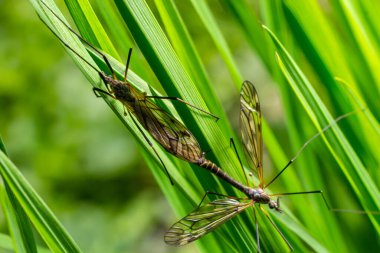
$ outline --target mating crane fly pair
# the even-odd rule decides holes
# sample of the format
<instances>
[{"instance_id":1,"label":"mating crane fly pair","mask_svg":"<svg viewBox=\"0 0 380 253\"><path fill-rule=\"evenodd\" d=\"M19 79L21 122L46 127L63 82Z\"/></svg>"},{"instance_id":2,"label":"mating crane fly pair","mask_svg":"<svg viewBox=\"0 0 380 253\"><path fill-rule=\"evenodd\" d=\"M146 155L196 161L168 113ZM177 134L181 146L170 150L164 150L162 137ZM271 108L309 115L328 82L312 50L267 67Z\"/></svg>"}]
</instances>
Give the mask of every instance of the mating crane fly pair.
<instances>
[{"instance_id":1,"label":"mating crane fly pair","mask_svg":"<svg viewBox=\"0 0 380 253\"><path fill-rule=\"evenodd\" d=\"M259 179L259 185L255 187L250 187L247 180L246 185L242 184L234 179L212 162L206 159L196 139L188 129L179 121L152 102L151 99L166 99L175 100L186 104L217 119L214 115L202 109L188 103L178 98L168 97L149 96L139 91L130 85L127 80L127 75L132 49L129 52L123 80L119 80L107 58L102 52L93 46L72 29L44 2L40 1L61 23L90 48L99 54L103 59L112 75L106 74L93 65L71 47L48 25L41 19L51 31L61 42L66 47L97 72L105 84L107 91L99 88L92 88L96 96L106 95L118 100L123 104L125 112L132 120L158 158L166 172L172 184L172 180L163 162L149 139L142 130L141 126L167 151L179 158L202 167L233 186L245 194L247 198L237 198L225 196L221 199L215 200L202 206L202 202L208 194L224 195L215 193L206 193L197 209L173 225L165 235L165 242L170 245L181 246L198 239L213 230L249 207L258 204L260 209L278 232L291 250L293 248L260 204L267 204L269 208L281 212L279 200L279 196L299 194L321 194L326 206L330 209L321 191L314 191L272 194L265 193L265 189L277 179L311 141L340 120L347 117L350 113L341 116L324 128L303 145L296 155L268 184L264 185L263 178L263 150L261 114L258 94L251 82L245 81L242 86L240 102L241 106L240 117L242 140L247 162ZM260 250L259 228L254 210L258 251Z\"/></svg>"}]
</instances>

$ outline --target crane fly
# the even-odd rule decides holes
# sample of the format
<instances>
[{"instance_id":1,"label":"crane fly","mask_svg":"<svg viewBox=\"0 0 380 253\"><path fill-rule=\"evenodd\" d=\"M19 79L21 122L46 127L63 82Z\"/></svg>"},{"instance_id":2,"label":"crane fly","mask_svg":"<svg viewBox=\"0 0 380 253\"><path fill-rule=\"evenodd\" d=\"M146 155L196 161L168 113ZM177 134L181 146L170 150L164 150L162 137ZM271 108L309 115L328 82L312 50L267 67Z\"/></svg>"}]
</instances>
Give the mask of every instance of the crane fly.
<instances>
[{"instance_id":1,"label":"crane fly","mask_svg":"<svg viewBox=\"0 0 380 253\"><path fill-rule=\"evenodd\" d=\"M305 143L293 158L288 163L270 182L265 185L263 178L263 150L262 129L261 112L258 94L255 88L251 82L245 81L242 86L240 100L240 124L243 147L247 162L249 166L259 179L259 183L257 187L251 187L246 185L236 181L215 165L211 166L209 170L217 176L230 184L245 194L246 198L237 198L211 192L207 192L196 209L173 225L166 233L164 237L165 242L170 245L177 246L185 245L200 238L218 227L246 209L257 204L259 208L267 218L285 242L291 251L294 251L292 246L269 216L269 215L262 205L268 205L269 208L281 213L279 196L283 196L301 194L320 194L327 208L332 211L350 211L341 209L331 209L326 200L321 190L311 191L269 194L264 190L273 183L298 156L309 143L337 122L353 113L352 111L337 118L330 124L326 126ZM208 194L212 194L225 197L202 205L205 198ZM259 228L255 210L253 208L256 228L257 244L258 253L260 251L260 245ZM236 153L237 151L232 139L231 140ZM380 212L371 212L374 214L380 214ZM359 213L366 213L363 211L356 211ZM240 164L242 164L240 159L238 156Z\"/></svg>"},{"instance_id":2,"label":"crane fly","mask_svg":"<svg viewBox=\"0 0 380 253\"><path fill-rule=\"evenodd\" d=\"M168 176L171 183L173 184L172 180L163 162L149 139L142 130L140 125L168 152L179 158L206 168L215 166L213 163L206 159L196 139L190 131L179 121L173 116L165 111L154 103L151 99L164 99L175 100L181 102L213 117L218 121L218 117L206 111L178 98L172 97L149 96L145 93L140 92L127 81L127 74L131 57L132 49L129 50L123 81L118 79L110 63L104 53L96 48L83 38L60 18L45 2L41 1L46 8L69 30L85 44L100 55L103 59L112 75L108 75L90 63L69 45L40 18L51 31L61 42L61 43L75 54L89 66L97 72L106 86L106 90L94 87L93 91L98 98L102 94L109 96L121 102L124 107L124 114L129 115L133 122L136 126L156 155L164 168Z\"/></svg>"}]
</instances>

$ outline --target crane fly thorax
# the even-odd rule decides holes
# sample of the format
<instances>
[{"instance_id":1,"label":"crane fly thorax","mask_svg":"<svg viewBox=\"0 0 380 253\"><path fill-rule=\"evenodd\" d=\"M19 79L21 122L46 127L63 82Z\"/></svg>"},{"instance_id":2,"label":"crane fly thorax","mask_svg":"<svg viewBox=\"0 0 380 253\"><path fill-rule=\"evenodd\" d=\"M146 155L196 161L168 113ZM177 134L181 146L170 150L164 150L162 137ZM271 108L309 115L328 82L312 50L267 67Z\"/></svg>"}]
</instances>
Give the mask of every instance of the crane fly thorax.
<instances>
[{"instance_id":1,"label":"crane fly thorax","mask_svg":"<svg viewBox=\"0 0 380 253\"><path fill-rule=\"evenodd\" d=\"M136 101L136 99L131 92L130 87L127 83L118 80L114 80L112 84L110 84L111 89L116 99L127 102L132 102Z\"/></svg>"},{"instance_id":2,"label":"crane fly thorax","mask_svg":"<svg viewBox=\"0 0 380 253\"><path fill-rule=\"evenodd\" d=\"M131 93L131 89L130 85L126 82L115 79L111 76L107 75L103 72L99 72L99 74L102 80L103 80L107 87L110 87L111 91L110 93L113 94L115 98L123 102L128 102L128 103L136 101L136 100L135 96Z\"/></svg>"},{"instance_id":3,"label":"crane fly thorax","mask_svg":"<svg viewBox=\"0 0 380 253\"><path fill-rule=\"evenodd\" d=\"M246 194L256 203L263 204L268 204L268 205L270 209L274 209L279 212L281 212L281 210L279 207L279 200L275 201L276 200L271 199L270 195L265 192L262 188L249 188L246 190Z\"/></svg>"},{"instance_id":4,"label":"crane fly thorax","mask_svg":"<svg viewBox=\"0 0 380 253\"><path fill-rule=\"evenodd\" d=\"M249 188L247 191L247 195L253 200L257 203L264 204L268 204L270 201L271 200L269 196L263 189L259 188Z\"/></svg>"}]
</instances>

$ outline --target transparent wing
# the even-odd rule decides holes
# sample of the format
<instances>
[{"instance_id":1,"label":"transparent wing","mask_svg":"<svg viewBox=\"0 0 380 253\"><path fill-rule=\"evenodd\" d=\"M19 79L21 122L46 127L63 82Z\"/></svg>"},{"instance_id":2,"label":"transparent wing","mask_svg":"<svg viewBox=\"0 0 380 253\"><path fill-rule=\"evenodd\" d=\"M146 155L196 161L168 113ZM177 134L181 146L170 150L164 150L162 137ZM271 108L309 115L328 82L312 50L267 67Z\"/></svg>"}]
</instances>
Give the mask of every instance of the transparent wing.
<instances>
[{"instance_id":1,"label":"transparent wing","mask_svg":"<svg viewBox=\"0 0 380 253\"><path fill-rule=\"evenodd\" d=\"M257 175L260 181L260 187L263 187L263 152L262 131L262 127L260 106L258 94L255 88L251 82L245 81L242 86L241 90L240 103L241 107L240 114L240 125L243 145L247 162Z\"/></svg>"},{"instance_id":2,"label":"transparent wing","mask_svg":"<svg viewBox=\"0 0 380 253\"><path fill-rule=\"evenodd\" d=\"M198 239L208 233L212 231L225 222L243 211L254 203L253 200L245 199L240 200L230 199L218 199L198 208L172 226L165 234L164 239L167 244L177 246L181 246Z\"/></svg>"},{"instance_id":3,"label":"transparent wing","mask_svg":"<svg viewBox=\"0 0 380 253\"><path fill-rule=\"evenodd\" d=\"M142 125L154 138L160 144L169 152L182 159L192 163L197 163L202 156L202 152L196 139L192 134L182 123L159 107L148 99L141 99L132 106L131 105L127 105Z\"/></svg>"}]
</instances>

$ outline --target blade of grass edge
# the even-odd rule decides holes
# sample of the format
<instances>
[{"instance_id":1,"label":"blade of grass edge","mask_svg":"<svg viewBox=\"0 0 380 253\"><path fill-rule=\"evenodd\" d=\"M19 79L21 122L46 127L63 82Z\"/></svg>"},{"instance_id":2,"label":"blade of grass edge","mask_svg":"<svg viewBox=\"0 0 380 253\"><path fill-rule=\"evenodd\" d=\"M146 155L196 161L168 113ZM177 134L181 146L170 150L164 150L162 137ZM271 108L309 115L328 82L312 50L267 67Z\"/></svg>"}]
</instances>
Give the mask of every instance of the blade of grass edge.
<instances>
[{"instance_id":1,"label":"blade of grass edge","mask_svg":"<svg viewBox=\"0 0 380 253\"><path fill-rule=\"evenodd\" d=\"M27 215L35 227L50 249L55 252L81 252L79 248L71 237L41 198L34 190L12 162L8 158L1 150L0 152L0 172L5 182L6 182Z\"/></svg>"},{"instance_id":2,"label":"blade of grass edge","mask_svg":"<svg viewBox=\"0 0 380 253\"><path fill-rule=\"evenodd\" d=\"M4 187L1 186L1 194L0 198L6 220L10 231L13 244L16 252L30 252L32 253L37 252L37 248L36 244L35 239L32 232L32 227L28 218L24 211L17 200L15 196L9 187L8 183L4 179ZM4 142L3 143L2 139L0 135L0 150L7 154Z\"/></svg>"},{"instance_id":3,"label":"blade of grass edge","mask_svg":"<svg viewBox=\"0 0 380 253\"><path fill-rule=\"evenodd\" d=\"M239 90L241 84L243 80L242 76L239 70L226 41L221 31L218 26L213 14L205 1L199 1L191 0L191 2L203 23L207 29L216 46L220 53L229 71L235 85Z\"/></svg>"},{"instance_id":4,"label":"blade of grass edge","mask_svg":"<svg viewBox=\"0 0 380 253\"><path fill-rule=\"evenodd\" d=\"M193 42L181 16L174 2L170 0L171 1L155 1L156 5L164 24L172 45L175 49L178 56L184 64L201 94L207 94L207 99L205 101L209 108L213 108L213 113L217 115L221 118L227 118L222 107L218 101L214 90L212 87L204 65L201 60ZM230 125L222 130L226 132L230 130Z\"/></svg>"}]
</instances>

